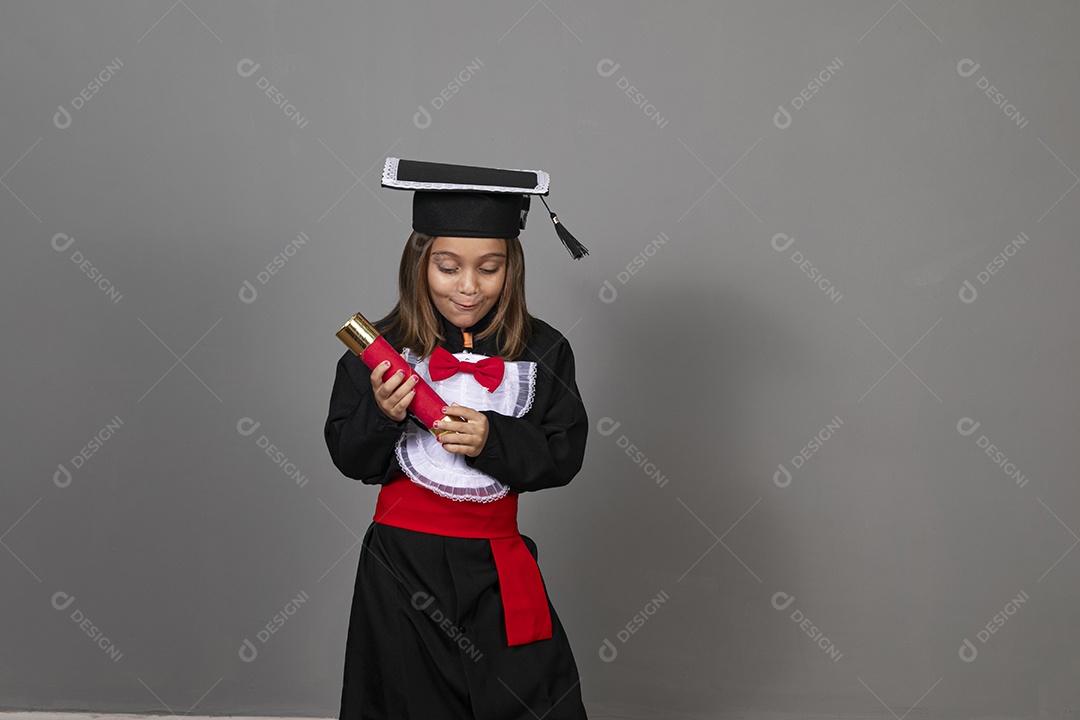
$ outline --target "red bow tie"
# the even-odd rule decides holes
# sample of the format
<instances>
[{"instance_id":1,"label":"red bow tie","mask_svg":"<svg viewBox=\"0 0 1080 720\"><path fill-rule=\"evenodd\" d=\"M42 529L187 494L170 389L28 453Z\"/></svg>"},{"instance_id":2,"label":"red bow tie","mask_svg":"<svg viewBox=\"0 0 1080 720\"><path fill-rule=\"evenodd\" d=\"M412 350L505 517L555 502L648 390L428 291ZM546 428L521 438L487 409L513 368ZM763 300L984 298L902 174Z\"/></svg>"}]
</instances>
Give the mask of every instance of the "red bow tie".
<instances>
[{"instance_id":1,"label":"red bow tie","mask_svg":"<svg viewBox=\"0 0 1080 720\"><path fill-rule=\"evenodd\" d=\"M474 363L459 360L443 347L437 346L429 359L429 371L433 381L443 380L450 377L459 372L467 372L472 373L477 381L490 392L494 392L501 382L504 374L504 360L500 357L489 357Z\"/></svg>"}]
</instances>

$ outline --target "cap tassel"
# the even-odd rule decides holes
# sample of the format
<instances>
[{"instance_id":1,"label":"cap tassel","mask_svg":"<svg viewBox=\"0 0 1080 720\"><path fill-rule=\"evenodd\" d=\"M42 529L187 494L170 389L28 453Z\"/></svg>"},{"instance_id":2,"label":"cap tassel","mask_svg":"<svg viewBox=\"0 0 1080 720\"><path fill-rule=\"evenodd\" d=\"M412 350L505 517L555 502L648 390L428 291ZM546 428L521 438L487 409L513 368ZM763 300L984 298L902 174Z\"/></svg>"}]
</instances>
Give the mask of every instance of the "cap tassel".
<instances>
[{"instance_id":1,"label":"cap tassel","mask_svg":"<svg viewBox=\"0 0 1080 720\"><path fill-rule=\"evenodd\" d=\"M539 196L549 213L557 234L574 259L579 259L588 254L588 250L570 233L560 221L556 214L550 210L543 196Z\"/></svg>"}]
</instances>

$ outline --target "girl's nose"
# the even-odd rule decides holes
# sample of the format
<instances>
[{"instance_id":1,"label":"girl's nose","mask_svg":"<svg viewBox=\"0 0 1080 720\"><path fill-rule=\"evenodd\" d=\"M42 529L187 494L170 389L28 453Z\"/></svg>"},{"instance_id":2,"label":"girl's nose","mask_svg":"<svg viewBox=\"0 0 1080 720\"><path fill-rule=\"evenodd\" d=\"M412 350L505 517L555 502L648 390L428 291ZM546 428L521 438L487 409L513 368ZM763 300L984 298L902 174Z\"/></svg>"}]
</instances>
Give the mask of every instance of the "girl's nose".
<instances>
[{"instance_id":1,"label":"girl's nose","mask_svg":"<svg viewBox=\"0 0 1080 720\"><path fill-rule=\"evenodd\" d=\"M462 293L466 295L471 295L477 289L477 280L474 274L470 272L463 272L461 275L459 288Z\"/></svg>"}]
</instances>

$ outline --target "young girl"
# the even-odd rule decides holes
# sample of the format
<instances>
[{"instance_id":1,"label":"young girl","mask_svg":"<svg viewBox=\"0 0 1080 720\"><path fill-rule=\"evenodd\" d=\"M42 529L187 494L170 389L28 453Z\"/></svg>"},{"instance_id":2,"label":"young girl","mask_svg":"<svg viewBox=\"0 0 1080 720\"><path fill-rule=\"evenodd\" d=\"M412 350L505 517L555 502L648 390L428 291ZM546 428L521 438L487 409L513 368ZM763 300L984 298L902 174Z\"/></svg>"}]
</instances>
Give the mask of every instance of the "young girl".
<instances>
[{"instance_id":1,"label":"young girl","mask_svg":"<svg viewBox=\"0 0 1080 720\"><path fill-rule=\"evenodd\" d=\"M546 174L534 188L498 171L389 159L383 185L413 189L394 182L422 183L426 188L414 194L414 230L403 251L399 271L399 300L390 313L374 325L413 368L413 376L383 376L386 366L370 369L350 350L340 358L324 431L330 455L345 476L381 486L374 519L363 539L348 630L340 720L581 720L586 718L576 665L565 633L544 588L532 539L517 533L516 518L518 494L568 484L582 466L589 422L575 382L574 357L566 338L548 324L528 314L524 291L524 259L517 233L523 226L529 192L546 193ZM447 403L437 438L407 413L417 376L424 378Z\"/></svg>"}]
</instances>

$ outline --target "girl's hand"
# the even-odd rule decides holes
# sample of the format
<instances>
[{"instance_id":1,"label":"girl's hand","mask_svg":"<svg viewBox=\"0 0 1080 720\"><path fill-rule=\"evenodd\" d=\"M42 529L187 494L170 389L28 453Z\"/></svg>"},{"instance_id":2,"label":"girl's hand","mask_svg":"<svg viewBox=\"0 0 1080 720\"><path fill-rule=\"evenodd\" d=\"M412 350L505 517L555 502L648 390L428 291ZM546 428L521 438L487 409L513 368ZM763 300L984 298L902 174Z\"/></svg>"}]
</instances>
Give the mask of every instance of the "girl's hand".
<instances>
[{"instance_id":1,"label":"girl's hand","mask_svg":"<svg viewBox=\"0 0 1080 720\"><path fill-rule=\"evenodd\" d=\"M447 431L439 434L437 438L444 448L450 452L475 457L480 453L486 443L489 428L487 417L482 413L474 409L453 403L444 409L445 414L451 416L458 416L464 418L467 422L443 419L438 422L438 429Z\"/></svg>"},{"instance_id":2,"label":"girl's hand","mask_svg":"<svg viewBox=\"0 0 1080 720\"><path fill-rule=\"evenodd\" d=\"M395 422L401 422L406 417L406 410L415 395L414 389L419 376L414 373L408 380L403 380L404 373L400 370L383 382L382 377L389 366L389 362L385 361L372 371L370 379L376 401L382 413Z\"/></svg>"}]
</instances>

